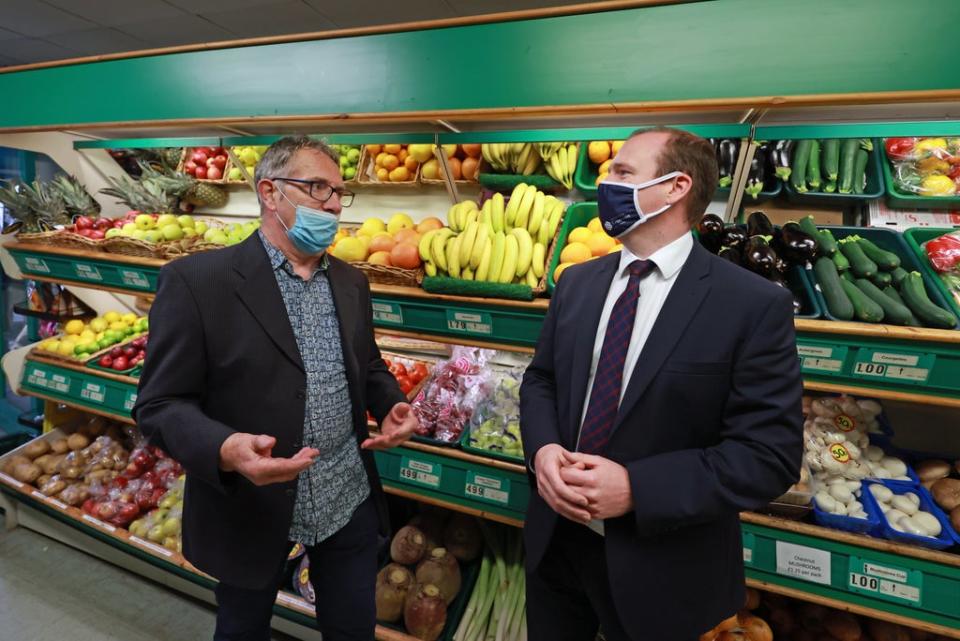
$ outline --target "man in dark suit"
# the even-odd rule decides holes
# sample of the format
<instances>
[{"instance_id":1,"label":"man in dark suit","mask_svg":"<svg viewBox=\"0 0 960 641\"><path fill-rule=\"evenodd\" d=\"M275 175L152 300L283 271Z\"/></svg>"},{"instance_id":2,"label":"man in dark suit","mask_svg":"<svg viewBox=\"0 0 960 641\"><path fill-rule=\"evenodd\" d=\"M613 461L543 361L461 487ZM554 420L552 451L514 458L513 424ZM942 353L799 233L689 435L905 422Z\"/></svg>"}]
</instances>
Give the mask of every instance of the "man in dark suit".
<instances>
[{"instance_id":1,"label":"man in dark suit","mask_svg":"<svg viewBox=\"0 0 960 641\"><path fill-rule=\"evenodd\" d=\"M373 641L378 532L387 533L386 508L372 450L396 446L412 435L417 423L397 383L384 364L374 339L369 285L361 272L325 253L336 232L341 207L349 205L354 195L344 189L335 153L326 145L303 136L279 140L266 151L255 172L263 227L239 245L174 261L161 270L158 293L150 312L151 344L133 414L144 435L182 463L187 473L183 519L183 551L189 562L218 579L216 641L267 641L272 610L292 540L304 544L309 556L319 625L325 640ZM371 438L366 426L368 409L380 424L381 435Z\"/></svg>"},{"instance_id":2,"label":"man in dark suit","mask_svg":"<svg viewBox=\"0 0 960 641\"><path fill-rule=\"evenodd\" d=\"M707 141L682 131L660 128L633 135L621 148L598 192L599 215L606 231L622 240L622 251L565 270L554 293L534 357L521 387L521 424L525 453L539 493L531 498L526 521L528 635L532 641L592 641L600 627L609 641L692 641L743 606L745 596L739 511L759 508L785 491L798 478L802 449L801 387L790 294L760 277L708 253L692 238L691 229L703 214L717 185L718 171L713 149Z\"/></svg>"}]
</instances>

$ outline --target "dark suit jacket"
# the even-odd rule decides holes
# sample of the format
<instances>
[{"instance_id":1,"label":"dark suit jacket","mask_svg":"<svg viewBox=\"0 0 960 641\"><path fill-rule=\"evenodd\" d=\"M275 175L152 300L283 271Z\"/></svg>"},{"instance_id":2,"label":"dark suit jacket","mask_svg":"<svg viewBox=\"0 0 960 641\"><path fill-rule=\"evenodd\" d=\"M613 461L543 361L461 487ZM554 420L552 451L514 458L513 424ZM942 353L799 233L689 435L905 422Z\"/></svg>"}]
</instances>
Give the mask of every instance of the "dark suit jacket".
<instances>
[{"instance_id":1,"label":"dark suit jacket","mask_svg":"<svg viewBox=\"0 0 960 641\"><path fill-rule=\"evenodd\" d=\"M157 296L150 312L150 345L133 414L144 435L183 464L187 472L183 520L183 551L194 566L231 585L253 589L266 587L280 569L286 555L297 481L257 487L239 474L222 474L217 466L222 441L235 432L273 435L277 441L272 455L289 458L302 447L305 406L306 376L278 285L261 241L256 234L237 246L175 260L161 270ZM368 436L366 410L380 422L395 404L406 400L384 364L374 340L369 285L361 272L330 256L328 276L340 324L342 346L358 443ZM386 507L372 452L362 451L362 459L380 512L383 532L387 530Z\"/></svg>"},{"instance_id":2,"label":"dark suit jacket","mask_svg":"<svg viewBox=\"0 0 960 641\"><path fill-rule=\"evenodd\" d=\"M802 450L801 380L795 341L791 298L787 292L751 273L714 256L695 243L655 323L627 387L605 456L628 468L635 507L632 513L605 522L605 544L611 590L624 627L635 638L666 640L695 638L744 605L744 581L739 511L759 508L788 489L798 479ZM555 291L532 363L525 375L521 391L521 427L528 462L543 445L556 442L572 450L579 430L599 316L621 256L615 254L567 270ZM535 493L530 500L525 530L528 569L540 564L560 517Z\"/></svg>"}]
</instances>

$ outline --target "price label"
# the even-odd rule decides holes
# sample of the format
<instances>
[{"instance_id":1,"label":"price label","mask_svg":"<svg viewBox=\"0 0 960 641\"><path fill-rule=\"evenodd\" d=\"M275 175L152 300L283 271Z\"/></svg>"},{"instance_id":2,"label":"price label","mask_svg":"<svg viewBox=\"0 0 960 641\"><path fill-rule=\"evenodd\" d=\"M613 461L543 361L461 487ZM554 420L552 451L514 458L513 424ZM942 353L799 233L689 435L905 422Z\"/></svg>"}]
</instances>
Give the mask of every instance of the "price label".
<instances>
[{"instance_id":1,"label":"price label","mask_svg":"<svg viewBox=\"0 0 960 641\"><path fill-rule=\"evenodd\" d=\"M756 538L754 534L749 532L745 532L742 534L743 556L743 560L744 564L753 566L754 562L754 552L756 544Z\"/></svg>"},{"instance_id":2,"label":"price label","mask_svg":"<svg viewBox=\"0 0 960 641\"><path fill-rule=\"evenodd\" d=\"M466 477L466 482L464 492L468 498L474 498L501 505L508 505L510 496L510 480L486 475L480 475L473 471L468 471Z\"/></svg>"},{"instance_id":3,"label":"price label","mask_svg":"<svg viewBox=\"0 0 960 641\"><path fill-rule=\"evenodd\" d=\"M801 363L801 369L803 373L841 374L849 349L845 346L836 346L832 347L798 344L798 353Z\"/></svg>"},{"instance_id":4,"label":"price label","mask_svg":"<svg viewBox=\"0 0 960 641\"><path fill-rule=\"evenodd\" d=\"M61 374L52 374L38 367L35 367L27 371L27 383L31 385L62 393L68 393L70 389L70 378Z\"/></svg>"},{"instance_id":5,"label":"price label","mask_svg":"<svg viewBox=\"0 0 960 641\"><path fill-rule=\"evenodd\" d=\"M42 259L28 256L24 258L24 265L25 271L47 274L51 271L47 263Z\"/></svg>"},{"instance_id":6,"label":"price label","mask_svg":"<svg viewBox=\"0 0 960 641\"><path fill-rule=\"evenodd\" d=\"M885 379L908 384L921 384L926 383L936 360L936 355L932 354L910 353L898 353L868 349L860 349L857 353L853 369L853 375L859 378L876 380Z\"/></svg>"},{"instance_id":7,"label":"price label","mask_svg":"<svg viewBox=\"0 0 960 641\"><path fill-rule=\"evenodd\" d=\"M439 488L442 475L442 465L437 463L429 463L411 459L407 457L402 457L399 475L402 480L412 483L435 489Z\"/></svg>"},{"instance_id":8,"label":"price label","mask_svg":"<svg viewBox=\"0 0 960 641\"><path fill-rule=\"evenodd\" d=\"M80 397L85 400L99 404L104 404L106 390L105 386L94 382L86 382L80 392Z\"/></svg>"},{"instance_id":9,"label":"price label","mask_svg":"<svg viewBox=\"0 0 960 641\"><path fill-rule=\"evenodd\" d=\"M46 497L46 500L53 505L65 511L68 509L68 506L64 503L54 498L50 497Z\"/></svg>"},{"instance_id":10,"label":"price label","mask_svg":"<svg viewBox=\"0 0 960 641\"><path fill-rule=\"evenodd\" d=\"M848 586L851 591L911 606L922 606L923 572L887 565L882 565L856 557L850 557L849 568Z\"/></svg>"},{"instance_id":11,"label":"price label","mask_svg":"<svg viewBox=\"0 0 960 641\"><path fill-rule=\"evenodd\" d=\"M373 302L372 305L374 323L378 323L392 325L403 325L403 316L401 308L398 304L378 302Z\"/></svg>"},{"instance_id":12,"label":"price label","mask_svg":"<svg viewBox=\"0 0 960 641\"><path fill-rule=\"evenodd\" d=\"M124 409L131 412L137 400L138 396L136 389L126 392L124 403Z\"/></svg>"},{"instance_id":13,"label":"price label","mask_svg":"<svg viewBox=\"0 0 960 641\"><path fill-rule=\"evenodd\" d=\"M7 484L20 489L24 488L24 483L4 473L0 473L0 480Z\"/></svg>"},{"instance_id":14,"label":"price label","mask_svg":"<svg viewBox=\"0 0 960 641\"><path fill-rule=\"evenodd\" d=\"M99 270L96 266L78 262L74 264L74 270L78 279L82 280L98 282L102 282L103 278Z\"/></svg>"},{"instance_id":15,"label":"price label","mask_svg":"<svg viewBox=\"0 0 960 641\"><path fill-rule=\"evenodd\" d=\"M491 314L487 313L471 313L452 311L454 310L446 310L447 329L452 332L467 334L488 336L493 334L493 323Z\"/></svg>"},{"instance_id":16,"label":"price label","mask_svg":"<svg viewBox=\"0 0 960 641\"><path fill-rule=\"evenodd\" d=\"M150 282L146 275L142 271L127 269L121 269L120 271L121 279L124 285L132 288L143 289L150 289Z\"/></svg>"},{"instance_id":17,"label":"price label","mask_svg":"<svg viewBox=\"0 0 960 641\"><path fill-rule=\"evenodd\" d=\"M99 520L92 516L88 514L83 514L82 519L90 523L99 528L101 528L111 532L115 532L116 530L115 526L109 524Z\"/></svg>"},{"instance_id":18,"label":"price label","mask_svg":"<svg viewBox=\"0 0 960 641\"><path fill-rule=\"evenodd\" d=\"M130 536L130 540L139 545L156 553L166 557L172 557L173 552L163 547L144 540L136 536Z\"/></svg>"},{"instance_id":19,"label":"price label","mask_svg":"<svg viewBox=\"0 0 960 641\"><path fill-rule=\"evenodd\" d=\"M776 545L777 573L782 575L825 585L831 585L831 553L814 548L777 541Z\"/></svg>"},{"instance_id":20,"label":"price label","mask_svg":"<svg viewBox=\"0 0 960 641\"><path fill-rule=\"evenodd\" d=\"M302 606L303 600L299 598L281 591L278 594L277 600L283 603L293 606Z\"/></svg>"}]
</instances>

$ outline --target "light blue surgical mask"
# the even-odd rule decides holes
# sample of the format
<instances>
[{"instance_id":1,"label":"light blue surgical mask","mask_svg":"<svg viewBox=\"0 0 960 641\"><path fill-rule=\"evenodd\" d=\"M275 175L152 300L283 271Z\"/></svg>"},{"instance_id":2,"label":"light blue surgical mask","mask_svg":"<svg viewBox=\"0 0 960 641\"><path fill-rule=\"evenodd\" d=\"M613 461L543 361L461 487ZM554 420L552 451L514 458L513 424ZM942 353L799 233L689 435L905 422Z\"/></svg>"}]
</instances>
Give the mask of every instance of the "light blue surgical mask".
<instances>
[{"instance_id":1,"label":"light blue surgical mask","mask_svg":"<svg viewBox=\"0 0 960 641\"><path fill-rule=\"evenodd\" d=\"M285 193L278 187L279 192L295 209L296 218L293 227L287 227L278 213L274 212L280 223L284 228L291 243L302 253L312 256L323 254L334 241L339 225L338 217L326 211L311 208L293 203Z\"/></svg>"}]
</instances>

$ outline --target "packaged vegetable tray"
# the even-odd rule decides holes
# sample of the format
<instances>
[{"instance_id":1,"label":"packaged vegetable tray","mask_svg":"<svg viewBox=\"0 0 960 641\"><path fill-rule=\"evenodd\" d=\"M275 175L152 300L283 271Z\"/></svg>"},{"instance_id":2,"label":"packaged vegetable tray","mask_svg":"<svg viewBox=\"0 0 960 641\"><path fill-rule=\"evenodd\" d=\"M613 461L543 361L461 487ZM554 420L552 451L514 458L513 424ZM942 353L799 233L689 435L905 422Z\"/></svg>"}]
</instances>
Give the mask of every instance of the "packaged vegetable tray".
<instances>
[{"instance_id":1,"label":"packaged vegetable tray","mask_svg":"<svg viewBox=\"0 0 960 641\"><path fill-rule=\"evenodd\" d=\"M918 227L906 230L902 237L918 259L921 266L929 277L933 287L941 292L949 308L960 318L960 228L936 228ZM950 238L942 241L937 239L946 238L949 234Z\"/></svg>"},{"instance_id":2,"label":"packaged vegetable tray","mask_svg":"<svg viewBox=\"0 0 960 641\"><path fill-rule=\"evenodd\" d=\"M826 510L821 507L823 499L819 492L825 491L829 494L829 488L819 487L813 502L813 512L815 522L825 527L843 531L861 533L870 533L878 531L881 526L881 517L875 504L863 498L863 493L867 491L863 483L855 481L851 483L859 485L856 497L863 509L863 513L860 518L844 514L837 514Z\"/></svg>"},{"instance_id":3,"label":"packaged vegetable tray","mask_svg":"<svg viewBox=\"0 0 960 641\"><path fill-rule=\"evenodd\" d=\"M870 503L875 513L879 513L880 529L871 532L875 535L891 540L939 550L947 549L960 542L958 535L943 512L933 501L928 491L919 485L893 481L865 481L863 495L865 502ZM929 513L940 526L940 531L936 536L928 535L921 535L904 530L902 526L895 527L889 516L893 509L884 510L872 486L879 486L885 489L880 492L888 491L895 497L913 494L919 499L916 511Z\"/></svg>"},{"instance_id":4,"label":"packaged vegetable tray","mask_svg":"<svg viewBox=\"0 0 960 641\"><path fill-rule=\"evenodd\" d=\"M881 148L883 159L883 174L888 204L893 208L952 209L960 207L960 138L934 137L903 137L885 139Z\"/></svg>"},{"instance_id":5,"label":"packaged vegetable tray","mask_svg":"<svg viewBox=\"0 0 960 641\"><path fill-rule=\"evenodd\" d=\"M847 207L882 197L884 190L879 145L879 139L848 139L794 140L790 154L790 168L782 173L789 176L785 181L784 188L788 201L815 206L828 206Z\"/></svg>"}]
</instances>

